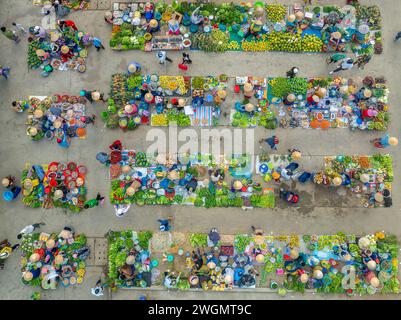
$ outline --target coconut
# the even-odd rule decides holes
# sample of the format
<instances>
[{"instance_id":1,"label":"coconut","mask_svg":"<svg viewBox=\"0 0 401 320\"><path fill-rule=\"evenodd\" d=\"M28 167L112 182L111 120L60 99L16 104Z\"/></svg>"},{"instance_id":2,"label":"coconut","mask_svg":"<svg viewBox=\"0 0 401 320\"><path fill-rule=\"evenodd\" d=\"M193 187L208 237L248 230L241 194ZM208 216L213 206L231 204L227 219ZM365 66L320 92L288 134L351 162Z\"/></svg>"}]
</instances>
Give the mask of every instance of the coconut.
<instances>
[{"instance_id":1,"label":"coconut","mask_svg":"<svg viewBox=\"0 0 401 320\"><path fill-rule=\"evenodd\" d=\"M367 249L368 248L370 244L370 240L366 237L362 237L358 240L358 244L359 248L363 249Z\"/></svg>"},{"instance_id":2,"label":"coconut","mask_svg":"<svg viewBox=\"0 0 401 320\"><path fill-rule=\"evenodd\" d=\"M243 185L242 186L242 182L238 180L236 180L235 182L234 180L233 187L235 190L241 190Z\"/></svg>"},{"instance_id":3,"label":"coconut","mask_svg":"<svg viewBox=\"0 0 401 320\"><path fill-rule=\"evenodd\" d=\"M335 177L332 181L335 186L340 186L342 183L342 179L339 177Z\"/></svg>"},{"instance_id":4,"label":"coconut","mask_svg":"<svg viewBox=\"0 0 401 320\"><path fill-rule=\"evenodd\" d=\"M300 11L298 11L297 13L296 11L295 17L296 15L296 20L299 21L301 21L303 19L304 15L304 13Z\"/></svg>"},{"instance_id":5,"label":"coconut","mask_svg":"<svg viewBox=\"0 0 401 320\"><path fill-rule=\"evenodd\" d=\"M295 260L298 259L299 255L299 254L298 250L294 249L291 249L290 251L290 255L291 259Z\"/></svg>"},{"instance_id":6,"label":"coconut","mask_svg":"<svg viewBox=\"0 0 401 320\"><path fill-rule=\"evenodd\" d=\"M303 273L300 277L300 279L301 283L305 283L304 284L308 282L309 278L309 276L305 273Z\"/></svg>"},{"instance_id":7,"label":"coconut","mask_svg":"<svg viewBox=\"0 0 401 320\"><path fill-rule=\"evenodd\" d=\"M129 265L134 265L135 263L135 256L131 255L130 255L128 256L127 256L126 260L126 264Z\"/></svg>"},{"instance_id":8,"label":"coconut","mask_svg":"<svg viewBox=\"0 0 401 320\"><path fill-rule=\"evenodd\" d=\"M375 270L376 270L377 265L375 261L373 260L369 260L371 261L368 261L367 265L368 269L372 271Z\"/></svg>"},{"instance_id":9,"label":"coconut","mask_svg":"<svg viewBox=\"0 0 401 320\"><path fill-rule=\"evenodd\" d=\"M259 263L263 263L265 258L264 259L264 255L262 254L258 254L256 257L256 261Z\"/></svg>"},{"instance_id":10,"label":"coconut","mask_svg":"<svg viewBox=\"0 0 401 320\"><path fill-rule=\"evenodd\" d=\"M398 139L395 137L390 137L388 142L389 142L390 145L394 146L398 145Z\"/></svg>"},{"instance_id":11,"label":"coconut","mask_svg":"<svg viewBox=\"0 0 401 320\"><path fill-rule=\"evenodd\" d=\"M313 277L316 279L322 279L323 277L323 272L319 269L315 269L313 272Z\"/></svg>"},{"instance_id":12,"label":"coconut","mask_svg":"<svg viewBox=\"0 0 401 320\"><path fill-rule=\"evenodd\" d=\"M35 263L39 261L40 259L40 255L38 253L34 253L30 256L29 260L31 263Z\"/></svg>"}]
</instances>

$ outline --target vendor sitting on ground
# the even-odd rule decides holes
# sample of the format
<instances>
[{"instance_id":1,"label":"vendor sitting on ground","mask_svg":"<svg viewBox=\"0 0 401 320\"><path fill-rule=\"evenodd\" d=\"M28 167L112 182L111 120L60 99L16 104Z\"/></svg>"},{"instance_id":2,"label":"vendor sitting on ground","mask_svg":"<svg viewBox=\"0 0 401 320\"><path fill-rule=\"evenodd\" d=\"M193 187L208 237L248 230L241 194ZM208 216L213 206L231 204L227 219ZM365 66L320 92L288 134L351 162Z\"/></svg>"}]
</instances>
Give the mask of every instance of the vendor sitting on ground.
<instances>
[{"instance_id":1,"label":"vendor sitting on ground","mask_svg":"<svg viewBox=\"0 0 401 320\"><path fill-rule=\"evenodd\" d=\"M168 219L158 219L158 221L160 224L159 228L161 232L162 231L166 231L166 232L171 230L171 226L168 224L174 219L171 217L166 218Z\"/></svg>"},{"instance_id":2,"label":"vendor sitting on ground","mask_svg":"<svg viewBox=\"0 0 401 320\"><path fill-rule=\"evenodd\" d=\"M27 101L13 101L12 103L12 107L14 111L19 113L23 112L30 107Z\"/></svg>"}]
</instances>

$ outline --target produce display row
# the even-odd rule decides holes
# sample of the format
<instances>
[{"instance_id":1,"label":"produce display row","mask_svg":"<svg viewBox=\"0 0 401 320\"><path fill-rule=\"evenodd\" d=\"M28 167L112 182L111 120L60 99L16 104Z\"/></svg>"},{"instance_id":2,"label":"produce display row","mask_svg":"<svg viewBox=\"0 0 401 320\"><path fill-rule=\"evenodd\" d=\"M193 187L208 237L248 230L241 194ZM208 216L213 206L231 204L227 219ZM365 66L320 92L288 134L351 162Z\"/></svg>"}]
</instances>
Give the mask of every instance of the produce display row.
<instances>
[{"instance_id":1,"label":"produce display row","mask_svg":"<svg viewBox=\"0 0 401 320\"><path fill-rule=\"evenodd\" d=\"M176 123L179 127L190 126L218 126L222 115L230 114L230 122L232 126L241 128L262 126L268 129L295 127L316 129L345 128L364 130L386 130L390 122L388 99L389 92L385 78L368 76L361 80L341 77L317 78L297 78L271 77L267 78L251 76L231 78L225 75L201 77L145 75L137 74L115 74L112 78L112 87L107 111L101 112L106 127L113 128L119 127L124 130L133 130L139 125L166 126ZM230 113L226 112L224 106L228 103L234 103Z\"/></svg>"},{"instance_id":2,"label":"produce display row","mask_svg":"<svg viewBox=\"0 0 401 320\"><path fill-rule=\"evenodd\" d=\"M28 234L23 236L20 250L22 252L21 261L22 283L34 287L38 286L45 290L52 289L56 289L60 284L64 287L75 286L81 284L84 279L86 265L85 260L89 257L90 251L87 245L87 240L84 234L77 234L70 228L65 228L59 233L36 233Z\"/></svg>"},{"instance_id":3,"label":"produce display row","mask_svg":"<svg viewBox=\"0 0 401 320\"><path fill-rule=\"evenodd\" d=\"M268 129L273 129L278 126L295 128L296 127L317 129L340 128L345 128L365 130L387 130L390 121L388 101L389 91L384 78L375 78L367 75L363 80L357 80L340 77L326 78L282 78L282 77L262 79L251 77L236 77L234 91L239 93L241 99L237 100L231 113L231 124L236 127L249 127L262 126Z\"/></svg>"},{"instance_id":4,"label":"produce display row","mask_svg":"<svg viewBox=\"0 0 401 320\"><path fill-rule=\"evenodd\" d=\"M358 3L342 7L334 6L309 6L273 4L258 1L252 4L243 2L238 3L228 2L224 3L175 1L169 4L164 1L157 2L113 3L113 27L110 47L117 50L131 50L136 49L148 51L157 50L183 50L187 48L206 51L222 52L227 50L244 51L324 52L351 51L357 54L365 54L382 53L381 33L381 18L379 6L363 6Z\"/></svg>"},{"instance_id":5,"label":"produce display row","mask_svg":"<svg viewBox=\"0 0 401 320\"><path fill-rule=\"evenodd\" d=\"M119 127L124 130L133 130L140 125L165 126L174 123L178 126L215 126L219 124L220 108L227 95L226 88L228 79L225 75L202 77L172 76L152 74L144 75L135 72L134 74L114 74L112 77L110 97L107 110L102 112L101 116L107 128L114 128Z\"/></svg>"},{"instance_id":6,"label":"produce display row","mask_svg":"<svg viewBox=\"0 0 401 320\"><path fill-rule=\"evenodd\" d=\"M391 193L392 189L393 173L392 157L388 154L378 154L370 156L366 155L355 155L349 156L345 155L333 156L328 156L323 158L323 168L314 172L303 170L303 160L295 159L291 156L282 156L276 155L260 154L256 161L256 173L262 176L264 181L268 184L280 184L287 181L296 181L302 184L309 183L313 183L317 186L322 186L332 188L345 188L352 193L346 197L354 196L360 199L360 205L367 208L386 207L392 207L392 197Z\"/></svg>"},{"instance_id":7,"label":"produce display row","mask_svg":"<svg viewBox=\"0 0 401 320\"><path fill-rule=\"evenodd\" d=\"M147 231L128 231L110 231L109 236L108 267L109 283L111 287L124 288L140 287L145 288L162 286L168 289L176 289L180 290L197 289L220 291L235 288L258 288L269 287L284 296L287 291L298 291L313 290L324 294L334 293L352 295L399 293L398 264L398 253L399 247L396 237L382 232L362 236L340 233L329 235L264 235L262 230L256 235L243 234L231 235L220 235L217 230L211 230L210 234L169 232L155 233Z\"/></svg>"},{"instance_id":8,"label":"produce display row","mask_svg":"<svg viewBox=\"0 0 401 320\"><path fill-rule=\"evenodd\" d=\"M110 148L110 153L99 153L97 158L108 167L111 181L111 188L110 199L112 204L119 205L127 204L146 205L169 205L176 204L210 208L215 207L251 207L274 208L274 191L262 187L261 183L254 180L252 176L251 158L245 155L234 155L229 159L216 159L210 154L188 154L180 156L179 161L167 154L160 154L156 156L148 155L143 152L139 152L124 149L121 145L117 148L115 142Z\"/></svg>"}]
</instances>

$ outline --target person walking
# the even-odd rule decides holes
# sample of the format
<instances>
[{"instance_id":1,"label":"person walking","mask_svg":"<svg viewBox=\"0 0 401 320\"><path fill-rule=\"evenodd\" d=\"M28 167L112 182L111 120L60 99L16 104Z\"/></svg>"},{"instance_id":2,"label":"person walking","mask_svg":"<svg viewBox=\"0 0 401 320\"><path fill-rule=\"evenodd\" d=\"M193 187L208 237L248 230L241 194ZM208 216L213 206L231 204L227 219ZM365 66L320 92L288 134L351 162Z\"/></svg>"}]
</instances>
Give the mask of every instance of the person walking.
<instances>
[{"instance_id":1,"label":"person walking","mask_svg":"<svg viewBox=\"0 0 401 320\"><path fill-rule=\"evenodd\" d=\"M299 68L298 67L294 67L292 68L288 71L287 72L286 74L288 78L294 78L298 75L299 71Z\"/></svg>"},{"instance_id":2,"label":"person walking","mask_svg":"<svg viewBox=\"0 0 401 320\"><path fill-rule=\"evenodd\" d=\"M99 50L101 49L105 50L105 48L102 43L100 39L95 37L92 38L92 43L97 50L97 51L101 51Z\"/></svg>"},{"instance_id":3,"label":"person walking","mask_svg":"<svg viewBox=\"0 0 401 320\"><path fill-rule=\"evenodd\" d=\"M8 67L2 67L0 64L0 75L2 76L7 80L9 77L10 72L10 68Z\"/></svg>"},{"instance_id":4,"label":"person walking","mask_svg":"<svg viewBox=\"0 0 401 320\"><path fill-rule=\"evenodd\" d=\"M166 231L166 232L171 230L171 226L168 224L172 221L172 217L168 217L167 219L158 219L158 221L160 224L159 228L161 232L162 231Z\"/></svg>"},{"instance_id":5,"label":"person walking","mask_svg":"<svg viewBox=\"0 0 401 320\"><path fill-rule=\"evenodd\" d=\"M104 284L102 284L102 280L100 278L96 283L94 288L91 289L91 293L96 296L98 297L103 295L104 293L103 294L104 288Z\"/></svg>"},{"instance_id":6,"label":"person walking","mask_svg":"<svg viewBox=\"0 0 401 320\"><path fill-rule=\"evenodd\" d=\"M394 42L397 42L401 37L401 31L397 33L394 39Z\"/></svg>"},{"instance_id":7,"label":"person walking","mask_svg":"<svg viewBox=\"0 0 401 320\"><path fill-rule=\"evenodd\" d=\"M42 222L38 223L35 223L27 226L21 230L17 236L17 239L21 239L22 237L22 236L30 234L37 229L46 224Z\"/></svg>"},{"instance_id":8,"label":"person walking","mask_svg":"<svg viewBox=\"0 0 401 320\"><path fill-rule=\"evenodd\" d=\"M62 32L63 31L68 27L73 29L74 31L78 31L78 29L74 21L70 20L58 20L57 23Z\"/></svg>"},{"instance_id":9,"label":"person walking","mask_svg":"<svg viewBox=\"0 0 401 320\"><path fill-rule=\"evenodd\" d=\"M15 31L7 29L7 28L3 26L3 27L0 28L1 32L2 30L3 35L9 39L15 41L13 42L18 43L20 42L20 38L18 36Z\"/></svg>"},{"instance_id":10,"label":"person walking","mask_svg":"<svg viewBox=\"0 0 401 320\"><path fill-rule=\"evenodd\" d=\"M100 205L102 206L104 202L105 197L101 196L100 193L97 193L97 195L95 199L93 199L89 200L84 203L84 209L87 209L95 207Z\"/></svg>"},{"instance_id":11,"label":"person walking","mask_svg":"<svg viewBox=\"0 0 401 320\"><path fill-rule=\"evenodd\" d=\"M349 58L345 60L338 66L338 67L329 73L330 75L340 71L343 71L352 69L354 65L354 60L350 58Z\"/></svg>"},{"instance_id":12,"label":"person walking","mask_svg":"<svg viewBox=\"0 0 401 320\"><path fill-rule=\"evenodd\" d=\"M166 51L160 51L162 50L158 51L156 55L159 60L159 64L164 64L166 60L167 61L171 63L174 62L168 57L167 56Z\"/></svg>"},{"instance_id":13,"label":"person walking","mask_svg":"<svg viewBox=\"0 0 401 320\"><path fill-rule=\"evenodd\" d=\"M275 136L270 137L266 139L262 139L258 142L260 143L264 142L268 144L272 150L277 150L277 145L279 144L279 140L277 136L273 135Z\"/></svg>"},{"instance_id":14,"label":"person walking","mask_svg":"<svg viewBox=\"0 0 401 320\"><path fill-rule=\"evenodd\" d=\"M390 136L387 132L387 134L380 138L377 138L370 141L372 143L373 143L376 148L386 148L390 146L394 146L398 145L398 139L395 137L390 137Z\"/></svg>"},{"instance_id":15,"label":"person walking","mask_svg":"<svg viewBox=\"0 0 401 320\"><path fill-rule=\"evenodd\" d=\"M22 33L26 35L28 32L24 27L23 25L15 22L12 22L12 24L17 30L22 32Z\"/></svg>"},{"instance_id":16,"label":"person walking","mask_svg":"<svg viewBox=\"0 0 401 320\"><path fill-rule=\"evenodd\" d=\"M346 54L341 53L337 52L338 53L335 53L327 58L326 62L328 63L326 64L337 63L339 61L344 59L347 58Z\"/></svg>"}]
</instances>

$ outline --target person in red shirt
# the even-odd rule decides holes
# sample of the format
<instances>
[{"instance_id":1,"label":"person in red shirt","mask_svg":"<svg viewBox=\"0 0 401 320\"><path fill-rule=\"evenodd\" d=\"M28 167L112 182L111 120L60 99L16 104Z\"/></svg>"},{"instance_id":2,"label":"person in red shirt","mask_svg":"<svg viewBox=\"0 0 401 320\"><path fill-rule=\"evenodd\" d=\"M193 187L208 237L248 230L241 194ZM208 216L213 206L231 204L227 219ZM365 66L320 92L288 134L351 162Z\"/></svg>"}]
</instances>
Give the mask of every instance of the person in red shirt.
<instances>
[{"instance_id":1,"label":"person in red shirt","mask_svg":"<svg viewBox=\"0 0 401 320\"><path fill-rule=\"evenodd\" d=\"M78 29L75 24L72 20L58 20L58 25L62 31L67 27L69 27L73 29L75 31L79 30Z\"/></svg>"}]
</instances>

